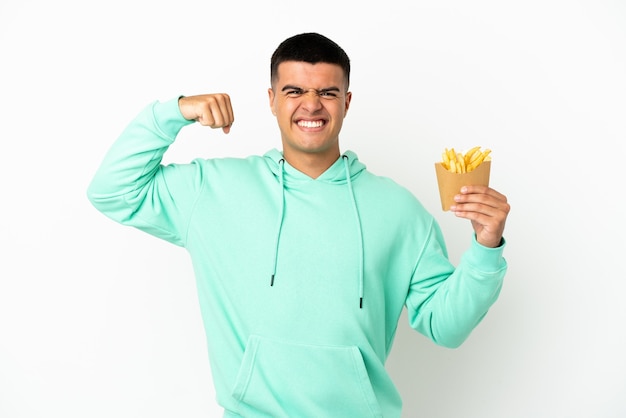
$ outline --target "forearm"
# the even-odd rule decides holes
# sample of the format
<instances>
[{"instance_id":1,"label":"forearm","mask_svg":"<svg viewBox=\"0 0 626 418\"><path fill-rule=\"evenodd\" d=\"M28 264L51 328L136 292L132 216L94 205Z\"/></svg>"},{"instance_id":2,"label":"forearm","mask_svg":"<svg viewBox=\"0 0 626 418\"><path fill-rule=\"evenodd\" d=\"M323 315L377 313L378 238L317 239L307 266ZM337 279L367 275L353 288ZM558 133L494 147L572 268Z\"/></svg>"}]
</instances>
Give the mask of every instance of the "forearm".
<instances>
[{"instance_id":1,"label":"forearm","mask_svg":"<svg viewBox=\"0 0 626 418\"><path fill-rule=\"evenodd\" d=\"M464 254L460 263L452 273L446 276L445 270L437 277L417 281L414 285L413 294L418 296L409 297L407 304L411 326L430 338L439 345L454 348L463 343L484 317L499 295L507 266L506 262L502 255L503 248L484 248L473 239L471 248ZM430 263L437 263L433 259ZM443 267L445 263L441 261Z\"/></svg>"}]
</instances>

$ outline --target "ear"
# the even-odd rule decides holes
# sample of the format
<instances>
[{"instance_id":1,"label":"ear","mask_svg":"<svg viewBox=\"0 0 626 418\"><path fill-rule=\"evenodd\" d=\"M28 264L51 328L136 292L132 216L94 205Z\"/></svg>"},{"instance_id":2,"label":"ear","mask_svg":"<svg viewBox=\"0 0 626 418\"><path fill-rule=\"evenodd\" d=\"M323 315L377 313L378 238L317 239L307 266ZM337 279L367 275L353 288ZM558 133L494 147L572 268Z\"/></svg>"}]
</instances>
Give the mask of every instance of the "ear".
<instances>
[{"instance_id":1,"label":"ear","mask_svg":"<svg viewBox=\"0 0 626 418\"><path fill-rule=\"evenodd\" d=\"M352 96L352 92L347 92L345 98L345 102L344 117L347 113L351 102Z\"/></svg>"},{"instance_id":2,"label":"ear","mask_svg":"<svg viewBox=\"0 0 626 418\"><path fill-rule=\"evenodd\" d=\"M276 116L276 112L274 107L274 103L275 97L274 92L272 88L268 88L268 94L270 107L273 115Z\"/></svg>"}]
</instances>

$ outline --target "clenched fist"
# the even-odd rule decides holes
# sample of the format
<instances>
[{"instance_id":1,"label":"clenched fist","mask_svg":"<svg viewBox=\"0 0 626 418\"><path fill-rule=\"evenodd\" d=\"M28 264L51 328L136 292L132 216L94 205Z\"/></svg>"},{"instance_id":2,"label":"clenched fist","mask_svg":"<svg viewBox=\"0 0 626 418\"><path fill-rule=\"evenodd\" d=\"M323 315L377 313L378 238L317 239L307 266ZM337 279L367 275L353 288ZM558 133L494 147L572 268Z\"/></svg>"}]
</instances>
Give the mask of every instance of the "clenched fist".
<instances>
[{"instance_id":1,"label":"clenched fist","mask_svg":"<svg viewBox=\"0 0 626 418\"><path fill-rule=\"evenodd\" d=\"M195 120L204 126L208 126L212 128L222 128L224 133L229 133L231 126L234 121L234 115L229 95L224 93L217 93L215 94L208 94L183 97L179 98L179 108L184 118L188 120Z\"/></svg>"}]
</instances>

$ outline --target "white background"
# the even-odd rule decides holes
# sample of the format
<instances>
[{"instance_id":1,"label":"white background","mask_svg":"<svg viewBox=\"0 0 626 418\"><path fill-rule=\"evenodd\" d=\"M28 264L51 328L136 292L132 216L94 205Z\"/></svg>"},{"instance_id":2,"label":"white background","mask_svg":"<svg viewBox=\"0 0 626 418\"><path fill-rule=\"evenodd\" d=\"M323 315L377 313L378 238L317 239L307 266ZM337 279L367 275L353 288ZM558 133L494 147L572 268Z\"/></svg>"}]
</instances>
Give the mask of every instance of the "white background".
<instances>
[{"instance_id":1,"label":"white background","mask_svg":"<svg viewBox=\"0 0 626 418\"><path fill-rule=\"evenodd\" d=\"M509 272L499 301L463 346L455 350L440 348L409 329L403 315L388 366L405 400L405 417L452 418L614 418L626 416L626 343L624 182L626 165L626 4L623 0L431 1L338 2L248 1L86 1L1 0L0 19L0 418L216 417L221 414L214 397L192 271L184 250L110 221L88 204L85 189L109 145L138 111L154 99L166 100L180 94L227 92L232 96L237 122L229 136L196 125L186 128L166 159L185 162L196 156L249 155L280 147L278 129L268 106L269 57L280 41L298 32L318 31L338 41L352 58L352 105L341 136L343 149L353 149L372 172L390 177L412 190L440 221L455 263L470 241L470 224L440 210L433 165L445 147L464 149L477 145L493 149L492 186L506 194L512 206L506 232Z\"/></svg>"}]
</instances>

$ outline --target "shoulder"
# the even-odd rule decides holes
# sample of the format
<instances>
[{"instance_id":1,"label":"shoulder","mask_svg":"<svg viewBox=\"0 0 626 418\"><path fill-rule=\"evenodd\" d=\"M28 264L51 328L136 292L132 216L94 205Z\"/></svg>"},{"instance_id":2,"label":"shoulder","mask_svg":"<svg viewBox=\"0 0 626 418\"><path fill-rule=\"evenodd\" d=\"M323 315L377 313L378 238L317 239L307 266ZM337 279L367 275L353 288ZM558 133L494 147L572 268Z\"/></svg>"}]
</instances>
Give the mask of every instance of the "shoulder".
<instances>
[{"instance_id":1,"label":"shoulder","mask_svg":"<svg viewBox=\"0 0 626 418\"><path fill-rule=\"evenodd\" d=\"M392 178L375 174L367 170L363 170L358 179L359 186L365 189L386 195L395 197L399 199L406 199L408 202L419 203L417 197L406 187L400 184Z\"/></svg>"},{"instance_id":2,"label":"shoulder","mask_svg":"<svg viewBox=\"0 0 626 418\"><path fill-rule=\"evenodd\" d=\"M406 187L400 184L393 179L389 177L374 174L368 170L364 170L359 177L355 184L363 201L378 207L384 207L398 215L403 214L410 216L417 215L430 218L430 214L425 208L417 197Z\"/></svg>"},{"instance_id":3,"label":"shoulder","mask_svg":"<svg viewBox=\"0 0 626 418\"><path fill-rule=\"evenodd\" d=\"M193 182L202 184L208 181L215 186L223 183L231 185L242 182L250 182L251 179L259 179L271 172L261 156L255 156L245 157L233 157L195 158L187 163L172 163L163 167L163 174L169 178L175 178L186 179L185 181Z\"/></svg>"}]
</instances>

